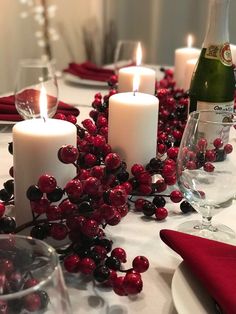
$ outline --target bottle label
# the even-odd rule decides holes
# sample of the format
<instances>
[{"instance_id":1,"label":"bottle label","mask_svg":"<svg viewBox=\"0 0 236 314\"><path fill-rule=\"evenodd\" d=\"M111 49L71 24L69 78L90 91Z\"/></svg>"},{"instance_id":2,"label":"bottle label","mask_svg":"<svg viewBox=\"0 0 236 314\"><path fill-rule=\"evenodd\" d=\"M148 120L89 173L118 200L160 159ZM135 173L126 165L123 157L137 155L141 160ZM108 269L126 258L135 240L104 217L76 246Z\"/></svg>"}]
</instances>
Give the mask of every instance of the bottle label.
<instances>
[{"instance_id":1,"label":"bottle label","mask_svg":"<svg viewBox=\"0 0 236 314\"><path fill-rule=\"evenodd\" d=\"M231 122L234 105L234 101L229 102L215 103L198 101L197 104L197 110L210 110L219 111L219 114L215 115L214 116L214 122ZM210 148L214 148L213 143L214 139L218 137L220 137L223 141L225 145L228 141L229 137L229 127L223 126L223 124L211 124L207 125L203 123L199 128L200 133L202 137L204 137L208 138L210 144ZM212 112L205 112L204 115L205 119L210 121L212 120L211 113Z\"/></svg>"},{"instance_id":2,"label":"bottle label","mask_svg":"<svg viewBox=\"0 0 236 314\"><path fill-rule=\"evenodd\" d=\"M205 58L209 59L213 59L221 61L222 63L223 64L227 66L232 66L232 57L229 43L225 43L222 45L211 45L206 48L205 57Z\"/></svg>"}]
</instances>

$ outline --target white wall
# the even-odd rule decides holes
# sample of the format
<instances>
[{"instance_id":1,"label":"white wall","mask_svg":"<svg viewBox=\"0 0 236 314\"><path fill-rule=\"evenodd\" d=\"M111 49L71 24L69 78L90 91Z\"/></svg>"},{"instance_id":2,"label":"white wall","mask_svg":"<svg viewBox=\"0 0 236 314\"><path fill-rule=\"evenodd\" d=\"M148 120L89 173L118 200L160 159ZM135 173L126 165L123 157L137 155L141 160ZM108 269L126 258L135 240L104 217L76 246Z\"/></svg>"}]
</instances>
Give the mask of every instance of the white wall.
<instances>
[{"instance_id":1,"label":"white wall","mask_svg":"<svg viewBox=\"0 0 236 314\"><path fill-rule=\"evenodd\" d=\"M194 34L196 41L196 46L200 47L203 40L206 24L207 6L208 0L46 0L50 3L55 3L58 7L56 18L52 20L54 25L60 33L60 40L53 43L53 53L59 69L63 69L70 61L83 62L86 58L83 35L84 26L90 32L93 43L94 61L100 64L102 60L102 53L104 45L104 30L108 31L110 21L114 20L117 30L105 42L113 47L117 39L131 39L140 40L144 43L146 55L144 61L152 63L165 64L173 64L174 49L186 44L186 37L188 33ZM38 57L42 54L42 50L37 45L35 36L36 24L32 18L20 19L20 13L23 7L19 0L0 0L0 93L14 90L14 80L18 61L23 58ZM231 0L229 25L231 42L236 44L236 31L235 22L236 0Z\"/></svg>"}]
</instances>

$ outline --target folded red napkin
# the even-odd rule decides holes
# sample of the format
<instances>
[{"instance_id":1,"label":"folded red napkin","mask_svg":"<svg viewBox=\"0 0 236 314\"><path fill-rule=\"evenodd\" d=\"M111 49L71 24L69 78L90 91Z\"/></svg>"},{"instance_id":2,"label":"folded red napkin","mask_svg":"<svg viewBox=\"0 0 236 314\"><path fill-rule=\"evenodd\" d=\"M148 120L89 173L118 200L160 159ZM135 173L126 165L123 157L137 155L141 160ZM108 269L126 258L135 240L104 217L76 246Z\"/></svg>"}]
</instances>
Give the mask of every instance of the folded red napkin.
<instances>
[{"instance_id":1,"label":"folded red napkin","mask_svg":"<svg viewBox=\"0 0 236 314\"><path fill-rule=\"evenodd\" d=\"M5 121L18 121L23 120L22 118L17 111L15 105L15 98L14 94L9 96L3 97L0 98L0 120ZM57 109L57 113L62 113L66 115L72 114L73 115L78 116L80 112L79 111L78 109L74 107L63 102L59 101ZM33 103L35 98L35 104L38 104L38 100L40 93L40 91L32 89L28 89L23 92L20 96L22 100L26 97L29 99L30 96L32 102ZM53 96L47 95L48 105L49 109L53 104L53 107L55 103L55 99ZM34 107L35 111L39 112L39 108L35 108Z\"/></svg>"},{"instance_id":2,"label":"folded red napkin","mask_svg":"<svg viewBox=\"0 0 236 314\"><path fill-rule=\"evenodd\" d=\"M220 307L224 314L236 314L236 248L235 246L203 238L171 230L160 230L160 236L163 241L183 258L188 268L196 275L206 288L212 297Z\"/></svg>"},{"instance_id":3,"label":"folded red napkin","mask_svg":"<svg viewBox=\"0 0 236 314\"><path fill-rule=\"evenodd\" d=\"M110 69L99 67L92 63L88 61L83 63L79 64L73 62L69 63L69 67L68 68L64 70L64 72L72 74L81 78L84 79L92 80L97 81L104 81L104 82L108 81L111 76L114 75L114 71Z\"/></svg>"}]
</instances>

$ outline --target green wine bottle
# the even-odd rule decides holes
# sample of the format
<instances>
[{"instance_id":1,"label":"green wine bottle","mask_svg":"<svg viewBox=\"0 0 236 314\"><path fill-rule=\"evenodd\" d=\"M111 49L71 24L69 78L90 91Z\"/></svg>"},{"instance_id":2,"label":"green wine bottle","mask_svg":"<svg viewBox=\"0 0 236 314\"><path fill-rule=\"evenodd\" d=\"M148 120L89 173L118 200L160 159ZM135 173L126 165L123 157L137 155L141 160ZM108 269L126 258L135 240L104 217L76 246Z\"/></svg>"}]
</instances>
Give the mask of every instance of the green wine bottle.
<instances>
[{"instance_id":1,"label":"green wine bottle","mask_svg":"<svg viewBox=\"0 0 236 314\"><path fill-rule=\"evenodd\" d=\"M228 21L228 13L230 0L210 0L208 25L200 56L195 68L192 78L189 92L190 102L189 111L202 110L223 110L229 112L233 112L234 103L235 81L232 59L229 42Z\"/></svg>"}]
</instances>

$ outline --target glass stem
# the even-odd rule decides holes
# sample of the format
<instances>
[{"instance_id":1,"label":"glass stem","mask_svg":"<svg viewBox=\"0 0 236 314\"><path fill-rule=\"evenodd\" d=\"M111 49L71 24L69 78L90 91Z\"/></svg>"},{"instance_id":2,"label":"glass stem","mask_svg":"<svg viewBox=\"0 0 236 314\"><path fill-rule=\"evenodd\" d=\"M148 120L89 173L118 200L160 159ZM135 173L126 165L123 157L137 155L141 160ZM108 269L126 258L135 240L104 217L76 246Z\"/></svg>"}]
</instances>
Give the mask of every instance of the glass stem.
<instances>
[{"instance_id":1,"label":"glass stem","mask_svg":"<svg viewBox=\"0 0 236 314\"><path fill-rule=\"evenodd\" d=\"M202 216L202 228L205 229L211 229L212 225L211 220L212 222L212 217L208 217Z\"/></svg>"}]
</instances>

